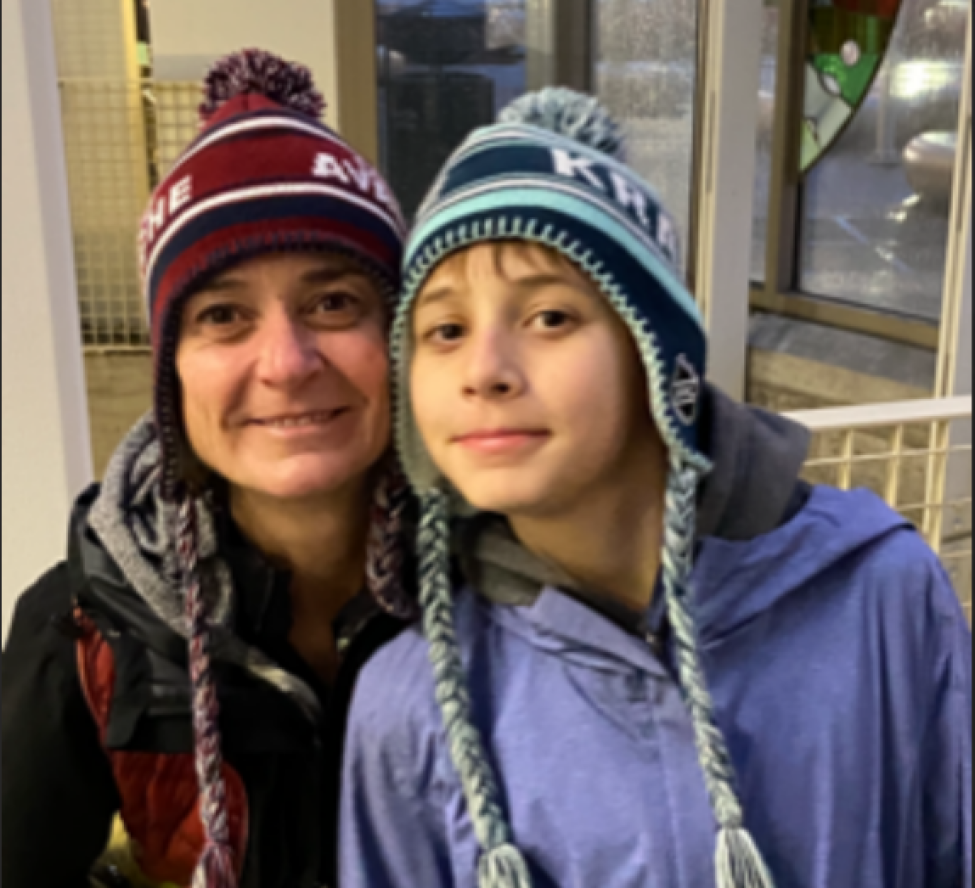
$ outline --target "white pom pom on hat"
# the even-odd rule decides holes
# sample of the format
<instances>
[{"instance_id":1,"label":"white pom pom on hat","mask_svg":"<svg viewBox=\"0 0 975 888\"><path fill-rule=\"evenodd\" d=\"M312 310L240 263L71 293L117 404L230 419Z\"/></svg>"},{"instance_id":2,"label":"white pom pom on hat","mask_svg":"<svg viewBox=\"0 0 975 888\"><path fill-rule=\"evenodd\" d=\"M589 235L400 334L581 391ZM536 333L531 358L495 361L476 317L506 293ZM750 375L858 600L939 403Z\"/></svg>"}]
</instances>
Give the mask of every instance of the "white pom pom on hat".
<instances>
[{"instance_id":1,"label":"white pom pom on hat","mask_svg":"<svg viewBox=\"0 0 975 888\"><path fill-rule=\"evenodd\" d=\"M500 113L499 122L507 124L523 124L535 126L575 140L621 161L626 160L626 140L623 127L597 98L579 93L567 88L549 88L529 94L517 100Z\"/></svg>"}]
</instances>

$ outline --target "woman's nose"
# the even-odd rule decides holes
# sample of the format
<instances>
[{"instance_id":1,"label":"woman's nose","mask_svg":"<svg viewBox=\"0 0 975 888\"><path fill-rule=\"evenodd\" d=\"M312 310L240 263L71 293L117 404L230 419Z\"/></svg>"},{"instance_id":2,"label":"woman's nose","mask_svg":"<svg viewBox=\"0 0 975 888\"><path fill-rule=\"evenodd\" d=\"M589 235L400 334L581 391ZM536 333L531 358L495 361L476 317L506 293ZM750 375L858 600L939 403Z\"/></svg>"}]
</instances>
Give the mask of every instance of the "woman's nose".
<instances>
[{"instance_id":1,"label":"woman's nose","mask_svg":"<svg viewBox=\"0 0 975 888\"><path fill-rule=\"evenodd\" d=\"M265 384L276 387L292 387L301 385L321 370L325 362L315 335L296 319L284 315L267 319L260 341L259 365L261 378Z\"/></svg>"}]
</instances>

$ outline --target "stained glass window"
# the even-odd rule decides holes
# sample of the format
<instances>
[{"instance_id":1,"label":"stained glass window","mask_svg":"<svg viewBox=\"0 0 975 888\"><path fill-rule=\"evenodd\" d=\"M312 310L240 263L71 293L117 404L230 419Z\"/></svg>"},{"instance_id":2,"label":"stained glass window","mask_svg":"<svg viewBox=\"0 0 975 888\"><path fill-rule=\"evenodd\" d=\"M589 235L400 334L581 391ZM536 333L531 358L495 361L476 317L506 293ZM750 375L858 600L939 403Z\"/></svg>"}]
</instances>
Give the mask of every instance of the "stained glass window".
<instances>
[{"instance_id":1,"label":"stained glass window","mask_svg":"<svg viewBox=\"0 0 975 888\"><path fill-rule=\"evenodd\" d=\"M903 0L813 0L811 12L810 39L802 152L802 169L807 172L827 153L846 128L869 93L888 49Z\"/></svg>"}]
</instances>

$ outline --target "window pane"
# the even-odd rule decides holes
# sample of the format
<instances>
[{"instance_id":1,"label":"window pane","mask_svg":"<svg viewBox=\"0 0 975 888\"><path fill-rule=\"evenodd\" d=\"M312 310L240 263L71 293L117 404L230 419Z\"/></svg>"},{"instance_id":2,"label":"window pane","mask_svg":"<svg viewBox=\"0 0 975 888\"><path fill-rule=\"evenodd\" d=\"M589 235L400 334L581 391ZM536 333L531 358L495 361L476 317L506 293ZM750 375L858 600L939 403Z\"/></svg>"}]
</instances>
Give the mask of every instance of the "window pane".
<instances>
[{"instance_id":1,"label":"window pane","mask_svg":"<svg viewBox=\"0 0 975 888\"><path fill-rule=\"evenodd\" d=\"M680 223L684 244L689 242L695 150L698 34L698 0L597 0L597 81L599 94L616 116L629 127L629 161L655 188Z\"/></svg>"},{"instance_id":2,"label":"window pane","mask_svg":"<svg viewBox=\"0 0 975 888\"><path fill-rule=\"evenodd\" d=\"M383 166L409 217L415 213L446 160L472 130L494 121L499 111L526 90L525 0L379 0L377 11L379 46L380 140Z\"/></svg>"},{"instance_id":3,"label":"window pane","mask_svg":"<svg viewBox=\"0 0 975 888\"><path fill-rule=\"evenodd\" d=\"M779 0L765 0L765 11L763 29L763 49L760 94L760 116L758 126L758 148L755 199L755 219L752 264L752 278L757 284L766 282L768 223L771 193L770 187L776 104L776 90L778 70L778 46L780 30L780 15Z\"/></svg>"},{"instance_id":4,"label":"window pane","mask_svg":"<svg viewBox=\"0 0 975 888\"><path fill-rule=\"evenodd\" d=\"M963 79L970 0L905 0L888 58L867 101L837 144L807 178L802 243L801 288L816 295L851 300L879 310L896 310L936 322L940 319L946 264L953 171L957 150L957 128Z\"/></svg>"}]
</instances>

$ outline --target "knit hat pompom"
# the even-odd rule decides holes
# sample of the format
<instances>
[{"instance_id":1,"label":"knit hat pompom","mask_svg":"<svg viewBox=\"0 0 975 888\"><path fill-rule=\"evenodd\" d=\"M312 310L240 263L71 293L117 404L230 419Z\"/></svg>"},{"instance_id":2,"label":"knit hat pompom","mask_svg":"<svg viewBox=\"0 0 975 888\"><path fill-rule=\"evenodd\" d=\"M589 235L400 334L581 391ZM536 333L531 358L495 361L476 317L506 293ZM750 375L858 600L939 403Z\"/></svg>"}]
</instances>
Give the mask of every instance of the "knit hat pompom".
<instances>
[{"instance_id":1,"label":"knit hat pompom","mask_svg":"<svg viewBox=\"0 0 975 888\"><path fill-rule=\"evenodd\" d=\"M505 124L526 124L549 130L563 136L573 139L619 160L625 160L626 140L623 128L606 107L596 98L565 88L548 88L541 91L529 94L517 100L501 113L499 122Z\"/></svg>"},{"instance_id":2,"label":"knit hat pompom","mask_svg":"<svg viewBox=\"0 0 975 888\"><path fill-rule=\"evenodd\" d=\"M218 62L207 75L204 88L205 99L200 108L201 121L207 124L221 108L237 97L252 94L261 95L285 107L317 120L322 117L327 107L324 97L316 87L311 71L301 64L288 62L268 51L249 49L229 56Z\"/></svg>"}]
</instances>

